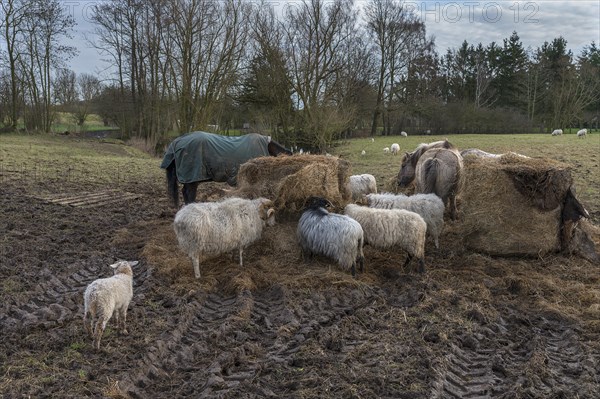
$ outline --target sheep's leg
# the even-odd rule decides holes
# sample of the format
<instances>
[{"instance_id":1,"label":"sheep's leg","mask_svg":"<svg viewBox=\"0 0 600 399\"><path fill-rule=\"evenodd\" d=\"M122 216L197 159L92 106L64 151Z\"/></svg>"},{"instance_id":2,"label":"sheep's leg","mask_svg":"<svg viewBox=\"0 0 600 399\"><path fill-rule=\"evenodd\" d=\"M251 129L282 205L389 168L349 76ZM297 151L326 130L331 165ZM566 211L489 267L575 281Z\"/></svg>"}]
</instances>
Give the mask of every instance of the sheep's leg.
<instances>
[{"instance_id":1,"label":"sheep's leg","mask_svg":"<svg viewBox=\"0 0 600 399\"><path fill-rule=\"evenodd\" d=\"M439 239L436 235L436 237L434 237L434 244L437 250L438 248L439 250Z\"/></svg>"},{"instance_id":2,"label":"sheep's leg","mask_svg":"<svg viewBox=\"0 0 600 399\"><path fill-rule=\"evenodd\" d=\"M93 318L90 312L88 311L87 310L84 314L84 325L85 329L90 337L93 337L92 326L93 322Z\"/></svg>"},{"instance_id":3,"label":"sheep's leg","mask_svg":"<svg viewBox=\"0 0 600 399\"><path fill-rule=\"evenodd\" d=\"M99 350L100 348L100 344L103 333L106 327L106 325L108 321L109 320L102 317L100 318L99 318L95 326L94 333L94 340L93 345L95 349Z\"/></svg>"},{"instance_id":4,"label":"sheep's leg","mask_svg":"<svg viewBox=\"0 0 600 399\"><path fill-rule=\"evenodd\" d=\"M418 260L418 267L419 265L418 272L420 273L424 273L425 271L425 265L423 257Z\"/></svg>"},{"instance_id":5,"label":"sheep's leg","mask_svg":"<svg viewBox=\"0 0 600 399\"><path fill-rule=\"evenodd\" d=\"M126 324L127 308L125 308L121 310L121 314L120 318L122 323L122 326L121 333L127 336L128 332L126 328Z\"/></svg>"},{"instance_id":6,"label":"sheep's leg","mask_svg":"<svg viewBox=\"0 0 600 399\"><path fill-rule=\"evenodd\" d=\"M405 262L403 266L403 267L405 270L411 261L413 257L413 255L409 254L408 255Z\"/></svg>"},{"instance_id":7,"label":"sheep's leg","mask_svg":"<svg viewBox=\"0 0 600 399\"><path fill-rule=\"evenodd\" d=\"M305 263L309 262L312 258L312 253L304 248L302 248L301 251L303 260Z\"/></svg>"},{"instance_id":8,"label":"sheep's leg","mask_svg":"<svg viewBox=\"0 0 600 399\"><path fill-rule=\"evenodd\" d=\"M199 258L200 257L195 256L191 258L192 259L195 276L196 278L200 278Z\"/></svg>"},{"instance_id":9,"label":"sheep's leg","mask_svg":"<svg viewBox=\"0 0 600 399\"><path fill-rule=\"evenodd\" d=\"M353 277L356 277L356 262L355 260L352 264L351 269L351 273Z\"/></svg>"}]
</instances>

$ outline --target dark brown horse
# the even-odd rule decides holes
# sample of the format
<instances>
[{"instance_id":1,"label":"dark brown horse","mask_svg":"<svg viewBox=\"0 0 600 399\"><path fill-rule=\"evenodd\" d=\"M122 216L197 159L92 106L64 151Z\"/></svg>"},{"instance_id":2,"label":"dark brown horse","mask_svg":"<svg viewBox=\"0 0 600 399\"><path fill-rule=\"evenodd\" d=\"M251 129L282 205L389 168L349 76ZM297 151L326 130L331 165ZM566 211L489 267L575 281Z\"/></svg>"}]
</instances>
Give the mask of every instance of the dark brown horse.
<instances>
[{"instance_id":1,"label":"dark brown horse","mask_svg":"<svg viewBox=\"0 0 600 399\"><path fill-rule=\"evenodd\" d=\"M453 220L457 218L456 197L462 185L462 170L463 166L462 157L456 148L446 140L438 142L419 145L416 150L411 153L406 153L402 161L402 165L398 177L398 183L400 187L406 187L416 179L415 193L433 193L440 197L448 209Z\"/></svg>"},{"instance_id":2,"label":"dark brown horse","mask_svg":"<svg viewBox=\"0 0 600 399\"><path fill-rule=\"evenodd\" d=\"M166 170L168 192L175 206L179 207L178 182L183 184L182 192L185 205L195 201L199 183L208 181L225 182L232 186L236 185L237 172L241 164L251 159L263 156L276 156L282 154L290 155L293 153L269 137L256 134L249 134L242 136L232 137L203 132L194 132L178 137L170 143L165 153L161 167Z\"/></svg>"}]
</instances>

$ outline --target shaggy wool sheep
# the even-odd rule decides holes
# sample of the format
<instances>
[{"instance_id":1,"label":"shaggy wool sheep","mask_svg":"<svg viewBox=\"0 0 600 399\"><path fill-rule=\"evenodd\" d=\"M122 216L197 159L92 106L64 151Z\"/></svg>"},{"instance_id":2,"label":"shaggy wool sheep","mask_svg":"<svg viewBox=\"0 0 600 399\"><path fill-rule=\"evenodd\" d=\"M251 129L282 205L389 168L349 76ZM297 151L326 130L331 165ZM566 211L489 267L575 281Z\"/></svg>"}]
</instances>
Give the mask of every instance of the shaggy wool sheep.
<instances>
[{"instance_id":1,"label":"shaggy wool sheep","mask_svg":"<svg viewBox=\"0 0 600 399\"><path fill-rule=\"evenodd\" d=\"M306 260L314 255L322 255L334 259L344 271L350 269L353 276L356 276L356 266L358 262L361 273L364 269L364 257L363 250L364 240L363 231L359 223L348 216L330 213L326 208L332 205L325 198L311 197L307 202L305 209L299 220L297 228L297 235L302 251L303 258Z\"/></svg>"},{"instance_id":2,"label":"shaggy wool sheep","mask_svg":"<svg viewBox=\"0 0 600 399\"><path fill-rule=\"evenodd\" d=\"M394 142L391 146L391 151L393 155L397 155L399 153L400 149L400 148L399 144L395 143Z\"/></svg>"},{"instance_id":3,"label":"shaggy wool sheep","mask_svg":"<svg viewBox=\"0 0 600 399\"><path fill-rule=\"evenodd\" d=\"M444 225L444 203L436 194L416 194L411 196L407 196L402 194L380 193L382 194L371 194L367 195L367 203L371 208L388 209L404 209L419 214L425 221L427 225L427 234L431 236L434 241L435 247L439 249L439 238L442 232Z\"/></svg>"},{"instance_id":4,"label":"shaggy wool sheep","mask_svg":"<svg viewBox=\"0 0 600 399\"><path fill-rule=\"evenodd\" d=\"M177 212L174 222L174 228L180 247L192 260L196 279L200 277L200 260L235 250L239 250L239 264L243 267L243 249L259 239L265 225L273 226L275 224L273 202L265 198L250 200L233 197L217 202L193 203L185 206Z\"/></svg>"},{"instance_id":5,"label":"shaggy wool sheep","mask_svg":"<svg viewBox=\"0 0 600 399\"><path fill-rule=\"evenodd\" d=\"M415 256L419 264L418 272L425 272L424 257L424 250L427 227L427 225L421 216L416 213L401 209L377 209L350 204L345 207L345 214L358 222L364 231L364 236L365 244L371 245L377 248L382 249L399 248L405 250L408 254L404 267L405 268Z\"/></svg>"},{"instance_id":6,"label":"shaggy wool sheep","mask_svg":"<svg viewBox=\"0 0 600 399\"><path fill-rule=\"evenodd\" d=\"M370 174L362 174L360 175L353 175L349 177L348 186L349 190L351 193L353 201L358 201L365 195L373 193L377 193L377 185L376 180L374 176Z\"/></svg>"},{"instance_id":7,"label":"shaggy wool sheep","mask_svg":"<svg viewBox=\"0 0 600 399\"><path fill-rule=\"evenodd\" d=\"M84 326L89 335L93 338L93 345L95 349L99 349L102 335L110 318L114 315L118 326L123 334L127 334L126 323L127 308L133 296L133 273L131 268L139 263L137 261L119 261L109 266L114 270L114 275L109 278L98 279L89 284L84 293ZM92 332L92 326L96 320L95 326Z\"/></svg>"}]
</instances>

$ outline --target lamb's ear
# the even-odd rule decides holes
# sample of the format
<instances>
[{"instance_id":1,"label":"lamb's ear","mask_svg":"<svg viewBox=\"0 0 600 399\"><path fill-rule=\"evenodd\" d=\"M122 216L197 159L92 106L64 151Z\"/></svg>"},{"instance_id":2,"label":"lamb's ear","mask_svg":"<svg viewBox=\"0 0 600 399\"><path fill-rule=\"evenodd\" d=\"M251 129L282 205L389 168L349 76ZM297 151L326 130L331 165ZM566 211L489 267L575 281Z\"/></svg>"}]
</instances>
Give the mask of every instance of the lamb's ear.
<instances>
[{"instance_id":1,"label":"lamb's ear","mask_svg":"<svg viewBox=\"0 0 600 399\"><path fill-rule=\"evenodd\" d=\"M130 267L136 266L139 262L140 261L130 261L128 262Z\"/></svg>"}]
</instances>

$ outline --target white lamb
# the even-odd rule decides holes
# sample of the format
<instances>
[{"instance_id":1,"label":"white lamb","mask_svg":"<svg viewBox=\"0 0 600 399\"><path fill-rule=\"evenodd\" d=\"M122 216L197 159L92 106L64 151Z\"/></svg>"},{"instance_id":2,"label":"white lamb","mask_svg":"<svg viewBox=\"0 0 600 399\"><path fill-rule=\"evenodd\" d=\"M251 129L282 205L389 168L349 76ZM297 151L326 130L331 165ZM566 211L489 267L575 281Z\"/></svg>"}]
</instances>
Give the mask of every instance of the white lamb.
<instances>
[{"instance_id":1,"label":"white lamb","mask_svg":"<svg viewBox=\"0 0 600 399\"><path fill-rule=\"evenodd\" d=\"M402 130L400 134L402 137L406 137L408 136L407 132L403 131Z\"/></svg>"},{"instance_id":2,"label":"white lamb","mask_svg":"<svg viewBox=\"0 0 600 399\"><path fill-rule=\"evenodd\" d=\"M362 174L360 175L353 175L349 177L348 186L350 192L352 196L352 201L358 201L365 195L373 193L377 193L377 185L376 180L374 176L370 174Z\"/></svg>"},{"instance_id":3,"label":"white lamb","mask_svg":"<svg viewBox=\"0 0 600 399\"><path fill-rule=\"evenodd\" d=\"M235 250L239 250L239 264L243 267L243 249L259 239L265 225L273 226L275 224L273 202L265 198L251 200L232 197L218 202L192 203L185 206L177 212L174 222L174 228L180 247L192 260L196 279L200 277L200 260Z\"/></svg>"},{"instance_id":4,"label":"white lamb","mask_svg":"<svg viewBox=\"0 0 600 399\"><path fill-rule=\"evenodd\" d=\"M390 148L389 147L385 147L384 149L383 147L383 151L384 153L388 153L390 152Z\"/></svg>"},{"instance_id":5,"label":"white lamb","mask_svg":"<svg viewBox=\"0 0 600 399\"><path fill-rule=\"evenodd\" d=\"M123 334L127 334L126 323L127 308L133 296L133 273L131 267L137 265L139 261L120 261L109 266L114 270L114 275L109 278L98 279L89 284L84 293L84 327L93 339L93 345L95 349L99 349L102 335L110 318L115 315L117 326ZM96 320L95 326L92 333L92 325L94 320Z\"/></svg>"},{"instance_id":6,"label":"white lamb","mask_svg":"<svg viewBox=\"0 0 600 399\"><path fill-rule=\"evenodd\" d=\"M382 194L371 194L367 195L367 203L371 208L388 209L404 209L419 214L425 221L427 225L427 233L431 236L434 241L435 247L439 249L439 238L442 232L444 225L444 203L436 194L416 194L411 196L407 196L402 194L380 193Z\"/></svg>"},{"instance_id":7,"label":"white lamb","mask_svg":"<svg viewBox=\"0 0 600 399\"><path fill-rule=\"evenodd\" d=\"M563 130L561 129L556 129L552 131L551 135L554 136L558 136L563 134Z\"/></svg>"},{"instance_id":8,"label":"white lamb","mask_svg":"<svg viewBox=\"0 0 600 399\"><path fill-rule=\"evenodd\" d=\"M364 150L362 150L361 153L362 156L366 155L366 151Z\"/></svg>"},{"instance_id":9,"label":"white lamb","mask_svg":"<svg viewBox=\"0 0 600 399\"><path fill-rule=\"evenodd\" d=\"M582 129L577 132L577 137L580 138L585 138L587 135L587 129Z\"/></svg>"},{"instance_id":10,"label":"white lamb","mask_svg":"<svg viewBox=\"0 0 600 399\"><path fill-rule=\"evenodd\" d=\"M395 143L394 142L391 146L391 151L393 155L397 155L399 153L400 149L400 148L399 144Z\"/></svg>"},{"instance_id":11,"label":"white lamb","mask_svg":"<svg viewBox=\"0 0 600 399\"><path fill-rule=\"evenodd\" d=\"M401 209L377 209L350 204L345 207L345 214L358 222L363 230L365 243L380 249L399 248L405 250L408 254L404 267L408 265L414 256L419 264L418 272L425 272L424 258L424 249L427 229L427 225L421 216L416 213Z\"/></svg>"}]
</instances>

